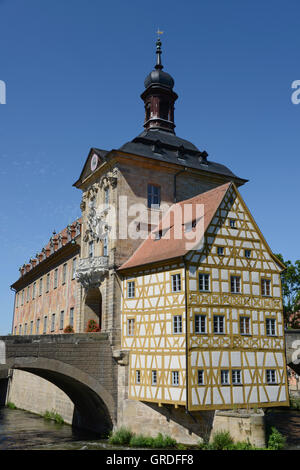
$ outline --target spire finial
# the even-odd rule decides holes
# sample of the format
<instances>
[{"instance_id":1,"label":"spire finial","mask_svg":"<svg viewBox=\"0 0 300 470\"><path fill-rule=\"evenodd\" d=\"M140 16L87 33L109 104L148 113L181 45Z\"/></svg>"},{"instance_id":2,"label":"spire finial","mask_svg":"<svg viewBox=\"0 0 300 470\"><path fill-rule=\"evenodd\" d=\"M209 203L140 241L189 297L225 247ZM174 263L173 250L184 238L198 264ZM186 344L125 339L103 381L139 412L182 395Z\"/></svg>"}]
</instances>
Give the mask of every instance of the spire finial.
<instances>
[{"instance_id":1,"label":"spire finial","mask_svg":"<svg viewBox=\"0 0 300 470\"><path fill-rule=\"evenodd\" d=\"M156 43L156 62L155 69L162 69L163 67L162 63L161 62L161 56L162 52L161 47L162 44L160 39L160 35L163 34L163 31L160 31L158 27L157 33L158 37Z\"/></svg>"}]
</instances>

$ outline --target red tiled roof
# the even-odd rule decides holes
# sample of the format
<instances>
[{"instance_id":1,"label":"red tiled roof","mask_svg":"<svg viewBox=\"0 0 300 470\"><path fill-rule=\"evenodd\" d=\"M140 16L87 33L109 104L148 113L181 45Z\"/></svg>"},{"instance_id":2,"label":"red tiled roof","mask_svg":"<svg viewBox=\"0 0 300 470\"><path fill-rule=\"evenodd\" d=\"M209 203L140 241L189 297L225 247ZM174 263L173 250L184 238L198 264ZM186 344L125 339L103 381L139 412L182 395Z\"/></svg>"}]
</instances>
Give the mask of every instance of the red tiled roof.
<instances>
[{"instance_id":1,"label":"red tiled roof","mask_svg":"<svg viewBox=\"0 0 300 470\"><path fill-rule=\"evenodd\" d=\"M195 220L199 223L199 214L197 206L203 204L204 214L204 221L201 217L202 227L201 225L202 235L205 233L215 213L222 201L227 191L233 183L230 182L189 199L172 205L167 213L163 218L158 228L154 229L148 237L133 254L118 270L122 270L179 257L183 256L191 250L191 241L187 240L185 226ZM181 213L182 221L175 226L174 221ZM157 240L154 239L156 232L161 232L161 238ZM197 250L197 245L193 248Z\"/></svg>"}]
</instances>

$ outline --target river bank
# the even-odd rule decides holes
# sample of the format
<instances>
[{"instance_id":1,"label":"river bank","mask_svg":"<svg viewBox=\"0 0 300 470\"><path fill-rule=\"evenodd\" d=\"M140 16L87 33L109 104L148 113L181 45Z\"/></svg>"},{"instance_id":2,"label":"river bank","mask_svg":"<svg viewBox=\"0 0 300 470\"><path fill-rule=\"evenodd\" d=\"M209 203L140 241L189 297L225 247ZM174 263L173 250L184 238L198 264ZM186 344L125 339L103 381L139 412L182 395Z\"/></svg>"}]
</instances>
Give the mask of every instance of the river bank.
<instances>
[{"instance_id":1,"label":"river bank","mask_svg":"<svg viewBox=\"0 0 300 470\"><path fill-rule=\"evenodd\" d=\"M53 421L49 421L38 415L25 411L16 409L12 410L8 408L0 408L0 450L119 450L126 450L124 446L110 445L107 439L99 439L99 436L86 431L73 428L69 425L65 424L58 424ZM286 438L286 450L300 450L300 411L288 409L275 409L267 411L266 418L266 422L268 427L275 426Z\"/></svg>"}]
</instances>

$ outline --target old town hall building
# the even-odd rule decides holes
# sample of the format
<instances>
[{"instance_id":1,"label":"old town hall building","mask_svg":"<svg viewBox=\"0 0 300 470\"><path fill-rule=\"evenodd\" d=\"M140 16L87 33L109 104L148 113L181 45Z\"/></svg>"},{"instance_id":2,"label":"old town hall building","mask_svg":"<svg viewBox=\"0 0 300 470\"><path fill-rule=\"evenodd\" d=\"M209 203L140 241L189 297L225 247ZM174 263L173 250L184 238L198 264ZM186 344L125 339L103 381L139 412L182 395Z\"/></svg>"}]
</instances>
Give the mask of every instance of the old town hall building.
<instances>
[{"instance_id":1,"label":"old town hall building","mask_svg":"<svg viewBox=\"0 0 300 470\"><path fill-rule=\"evenodd\" d=\"M12 286L16 293L12 334L19 335L64 334L67 328L76 333L86 332L89 320L95 320L101 331L109 335L113 355L119 363L119 384L118 425L131 425L134 431L142 431L146 419L153 427L179 434L187 427L186 420L192 420L193 432L197 433L197 423L201 412L210 410L284 405L288 403L280 274L284 267L271 251L238 190L247 180L237 176L224 165L211 160L206 152L175 134L174 106L178 97L174 90L174 79L162 69L161 43L158 38L156 45L156 66L144 81L145 89L141 95L145 108L144 131L118 149L107 150L96 148L90 150L81 173L74 186L82 191L81 218L57 234L52 235L49 242L36 256L20 268L20 277ZM196 243L189 243L193 235L200 235ZM167 420L165 409L173 409Z\"/></svg>"}]
</instances>

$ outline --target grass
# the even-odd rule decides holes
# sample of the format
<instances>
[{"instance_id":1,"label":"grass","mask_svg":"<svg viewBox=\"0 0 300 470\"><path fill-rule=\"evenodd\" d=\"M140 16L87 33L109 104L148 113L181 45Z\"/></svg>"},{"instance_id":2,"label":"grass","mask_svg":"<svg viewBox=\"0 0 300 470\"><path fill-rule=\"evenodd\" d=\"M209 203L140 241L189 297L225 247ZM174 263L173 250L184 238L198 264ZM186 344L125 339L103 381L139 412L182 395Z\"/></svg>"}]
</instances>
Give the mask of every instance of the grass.
<instances>
[{"instance_id":1,"label":"grass","mask_svg":"<svg viewBox=\"0 0 300 470\"><path fill-rule=\"evenodd\" d=\"M125 427L121 427L109 436L109 443L116 445L125 445L131 447L137 447L160 448L173 448L177 446L177 442L168 435L164 435L160 433L155 437L146 436L141 434L138 435L133 433Z\"/></svg>"},{"instance_id":2,"label":"grass","mask_svg":"<svg viewBox=\"0 0 300 470\"><path fill-rule=\"evenodd\" d=\"M10 409L17 409L16 405L12 402L7 402L7 405L6 406Z\"/></svg>"},{"instance_id":3,"label":"grass","mask_svg":"<svg viewBox=\"0 0 300 470\"><path fill-rule=\"evenodd\" d=\"M43 418L46 420L52 420L56 422L58 424L64 424L64 420L61 415L53 411L49 411L47 409L43 415Z\"/></svg>"},{"instance_id":4,"label":"grass","mask_svg":"<svg viewBox=\"0 0 300 470\"><path fill-rule=\"evenodd\" d=\"M254 446L248 441L242 441L234 443L233 439L228 431L220 431L215 433L211 443L207 443L203 442L199 443L198 448L204 450L280 450L284 448L286 439L275 427L272 427L269 434L268 443L268 447L264 448L258 448Z\"/></svg>"}]
</instances>

